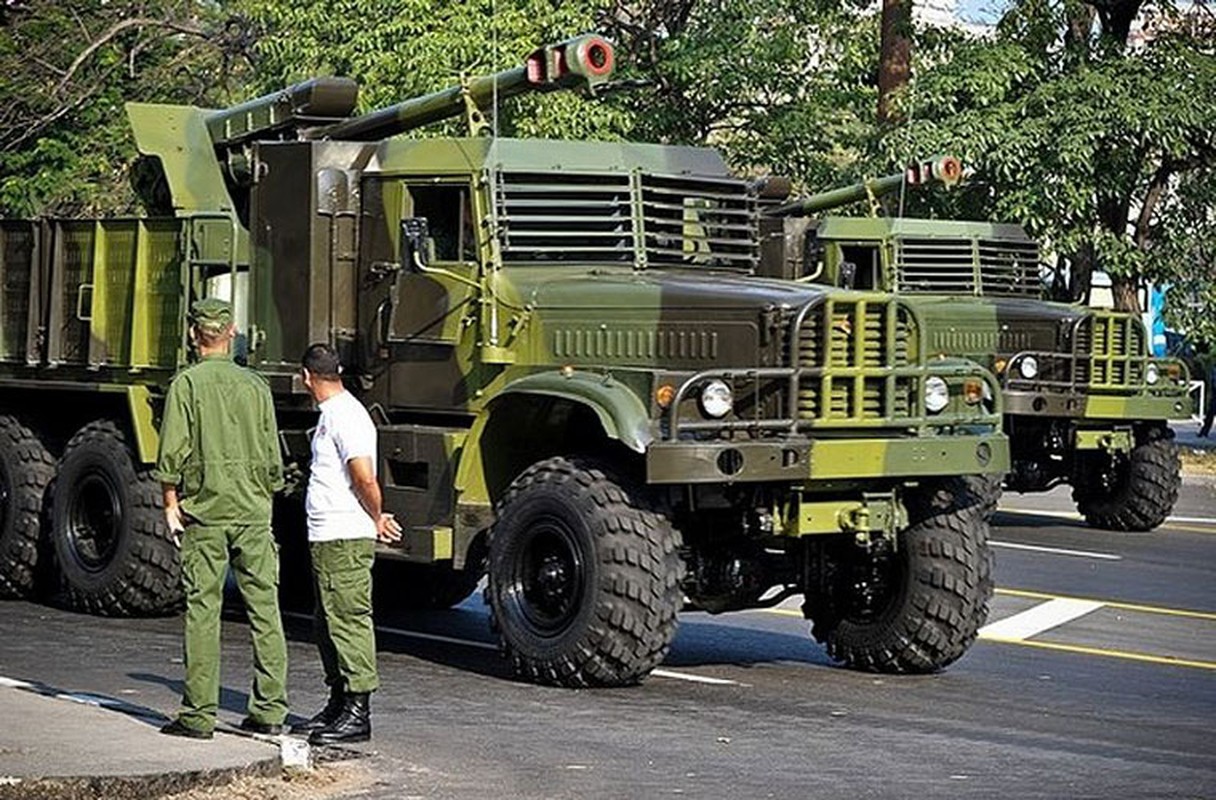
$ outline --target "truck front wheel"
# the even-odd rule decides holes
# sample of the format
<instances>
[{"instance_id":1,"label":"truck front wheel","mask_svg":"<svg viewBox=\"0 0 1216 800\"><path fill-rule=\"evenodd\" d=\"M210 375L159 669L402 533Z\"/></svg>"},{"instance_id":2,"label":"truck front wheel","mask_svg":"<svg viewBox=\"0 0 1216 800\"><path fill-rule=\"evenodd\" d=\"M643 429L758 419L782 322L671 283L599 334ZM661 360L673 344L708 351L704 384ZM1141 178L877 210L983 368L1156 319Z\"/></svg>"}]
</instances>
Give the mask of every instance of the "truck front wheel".
<instances>
[{"instance_id":1,"label":"truck front wheel","mask_svg":"<svg viewBox=\"0 0 1216 800\"><path fill-rule=\"evenodd\" d=\"M53 489L52 538L60 580L62 598L69 607L90 613L106 615L149 615L175 612L182 603L179 559L163 516L160 488L148 469L136 469L124 432L112 422L103 420L88 424L71 438L60 462Z\"/></svg>"},{"instance_id":2,"label":"truck front wheel","mask_svg":"<svg viewBox=\"0 0 1216 800\"><path fill-rule=\"evenodd\" d=\"M978 504L942 508L915 519L899 536L894 550L868 552L847 539L834 542L825 550L831 582L827 596L809 600L804 610L813 621L813 636L826 645L829 657L852 668L882 673L926 673L936 671L959 659L970 646L987 617L989 602L993 592L992 556L988 540L988 525Z\"/></svg>"},{"instance_id":3,"label":"truck front wheel","mask_svg":"<svg viewBox=\"0 0 1216 800\"><path fill-rule=\"evenodd\" d=\"M23 597L33 593L44 495L54 474L54 461L40 439L15 417L0 414L0 597Z\"/></svg>"},{"instance_id":4,"label":"truck front wheel","mask_svg":"<svg viewBox=\"0 0 1216 800\"><path fill-rule=\"evenodd\" d=\"M1072 496L1080 512L1090 526L1107 530L1129 532L1147 532L1162 524L1170 514L1177 499L1181 482L1181 465L1172 430L1163 425L1147 427L1138 431L1135 446L1127 457L1113 458L1105 453L1088 453L1080 458Z\"/></svg>"},{"instance_id":5,"label":"truck front wheel","mask_svg":"<svg viewBox=\"0 0 1216 800\"><path fill-rule=\"evenodd\" d=\"M627 685L639 682L665 657L675 633L685 566L678 552L682 538L667 518L648 503L643 492L595 461L557 457L534 464L514 480L499 504L496 522L490 533L487 593L494 627L517 676L540 683L570 687Z\"/></svg>"}]
</instances>

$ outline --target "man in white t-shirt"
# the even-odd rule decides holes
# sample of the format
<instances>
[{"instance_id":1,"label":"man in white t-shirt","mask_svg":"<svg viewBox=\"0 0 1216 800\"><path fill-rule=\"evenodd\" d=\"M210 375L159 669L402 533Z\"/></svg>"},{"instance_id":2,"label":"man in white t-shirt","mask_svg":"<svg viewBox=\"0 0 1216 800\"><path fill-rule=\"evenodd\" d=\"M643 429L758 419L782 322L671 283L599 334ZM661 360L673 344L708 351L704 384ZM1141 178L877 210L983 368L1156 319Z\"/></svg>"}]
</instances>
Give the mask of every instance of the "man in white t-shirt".
<instances>
[{"instance_id":1,"label":"man in white t-shirt","mask_svg":"<svg viewBox=\"0 0 1216 800\"><path fill-rule=\"evenodd\" d=\"M302 358L302 377L321 413L312 440L312 456L306 502L308 529L316 602L313 626L331 696L324 709L307 722L293 727L293 732L308 732L310 743L327 744L368 740L371 734L369 696L378 687L372 607L371 574L377 540L389 542L401 539L401 528L391 514L381 512L381 493L377 478L377 430L363 405L342 385L340 361L332 346L314 343Z\"/></svg>"}]
</instances>

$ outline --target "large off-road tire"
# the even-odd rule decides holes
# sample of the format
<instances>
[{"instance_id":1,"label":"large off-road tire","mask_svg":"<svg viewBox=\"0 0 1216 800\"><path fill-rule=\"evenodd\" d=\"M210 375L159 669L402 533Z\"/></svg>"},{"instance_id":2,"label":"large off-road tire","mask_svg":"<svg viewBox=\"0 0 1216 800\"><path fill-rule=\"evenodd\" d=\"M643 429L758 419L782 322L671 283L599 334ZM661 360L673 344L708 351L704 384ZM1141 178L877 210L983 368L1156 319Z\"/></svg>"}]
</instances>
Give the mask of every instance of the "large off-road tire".
<instances>
[{"instance_id":1,"label":"large off-road tire","mask_svg":"<svg viewBox=\"0 0 1216 800\"><path fill-rule=\"evenodd\" d=\"M999 474L983 474L962 477L962 481L973 496L979 509L985 520L991 521L996 511L1003 492L1004 476Z\"/></svg>"},{"instance_id":2,"label":"large off-road tire","mask_svg":"<svg viewBox=\"0 0 1216 800\"><path fill-rule=\"evenodd\" d=\"M16 598L29 596L34 591L44 496L54 474L54 460L40 439L15 417L0 414L0 597Z\"/></svg>"},{"instance_id":3,"label":"large off-road tire","mask_svg":"<svg viewBox=\"0 0 1216 800\"><path fill-rule=\"evenodd\" d=\"M679 553L681 534L648 502L644 492L594 460L555 457L533 465L516 478L499 502L489 544L487 600L501 644L517 675L533 682L571 687L628 685L639 682L665 657L674 636L682 600L683 561Z\"/></svg>"},{"instance_id":4,"label":"large off-road tire","mask_svg":"<svg viewBox=\"0 0 1216 800\"><path fill-rule=\"evenodd\" d=\"M60 461L52 492L51 535L63 603L76 610L103 615L153 615L179 611L183 600L178 553L164 518L160 486L148 469L136 467L125 433L112 421L102 420L88 424L71 438Z\"/></svg>"},{"instance_id":5,"label":"large off-road tire","mask_svg":"<svg viewBox=\"0 0 1216 800\"><path fill-rule=\"evenodd\" d=\"M1122 532L1147 532L1162 524L1172 512L1181 484L1181 465L1173 431L1163 425L1142 428L1136 432L1136 443L1130 454L1112 461L1105 453L1090 454L1079 460L1079 468L1074 480L1073 499L1079 511L1091 527Z\"/></svg>"},{"instance_id":6,"label":"large off-road tire","mask_svg":"<svg viewBox=\"0 0 1216 800\"><path fill-rule=\"evenodd\" d=\"M435 566L388 559L377 560L373 579L376 608L388 608L402 610L438 610L447 609L459 604L475 592L480 579L480 572L476 570L455 570L448 566Z\"/></svg>"},{"instance_id":7,"label":"large off-road tire","mask_svg":"<svg viewBox=\"0 0 1216 800\"><path fill-rule=\"evenodd\" d=\"M899 534L895 551L871 556L846 540L835 551L836 596L822 608L808 606L805 610L813 621L813 637L825 644L830 657L854 669L887 673L928 673L942 669L966 653L986 619L993 590L993 558L988 540L989 525L972 495L955 493L957 481L946 487L925 487L921 500L908 503L913 522Z\"/></svg>"}]
</instances>

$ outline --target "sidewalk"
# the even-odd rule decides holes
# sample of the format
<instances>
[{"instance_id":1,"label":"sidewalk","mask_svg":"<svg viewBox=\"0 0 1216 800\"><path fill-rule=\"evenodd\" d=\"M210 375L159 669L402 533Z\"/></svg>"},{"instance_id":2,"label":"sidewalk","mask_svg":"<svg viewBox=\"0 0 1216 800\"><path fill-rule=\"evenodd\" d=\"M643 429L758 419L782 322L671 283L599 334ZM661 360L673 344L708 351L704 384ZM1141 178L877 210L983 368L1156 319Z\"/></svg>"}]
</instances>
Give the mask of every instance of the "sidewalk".
<instances>
[{"instance_id":1,"label":"sidewalk","mask_svg":"<svg viewBox=\"0 0 1216 800\"><path fill-rule=\"evenodd\" d=\"M205 785L216 785L245 775L274 775L281 769L278 745L218 730L213 740L193 740L163 736L158 729L166 720L154 711L107 698L60 692L48 686L27 685L0 685L0 800L85 800L152 797Z\"/></svg>"}]
</instances>

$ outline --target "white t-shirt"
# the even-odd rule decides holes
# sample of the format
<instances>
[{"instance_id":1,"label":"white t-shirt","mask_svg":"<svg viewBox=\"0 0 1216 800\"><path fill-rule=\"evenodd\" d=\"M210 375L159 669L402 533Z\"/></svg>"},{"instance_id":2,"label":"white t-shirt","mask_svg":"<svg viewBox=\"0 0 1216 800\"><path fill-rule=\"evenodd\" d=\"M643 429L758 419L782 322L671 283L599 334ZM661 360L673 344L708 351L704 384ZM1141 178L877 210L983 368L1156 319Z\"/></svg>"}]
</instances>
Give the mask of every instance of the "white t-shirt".
<instances>
[{"instance_id":1,"label":"white t-shirt","mask_svg":"<svg viewBox=\"0 0 1216 800\"><path fill-rule=\"evenodd\" d=\"M377 457L377 436L375 427L366 409L350 392L344 390L319 404L320 418L312 439L312 458L306 500L309 541L327 541L376 537L376 523L362 507L354 490L347 464L354 458L370 457L375 472Z\"/></svg>"}]
</instances>

